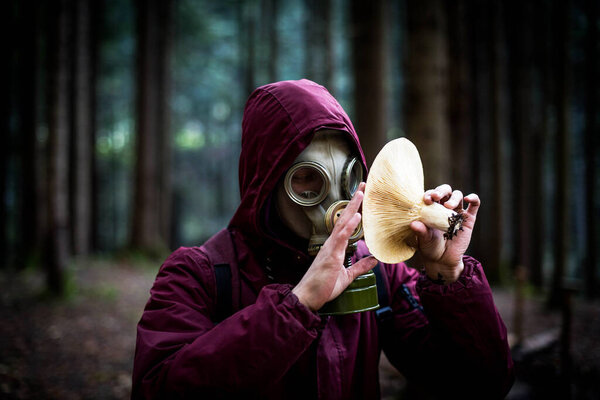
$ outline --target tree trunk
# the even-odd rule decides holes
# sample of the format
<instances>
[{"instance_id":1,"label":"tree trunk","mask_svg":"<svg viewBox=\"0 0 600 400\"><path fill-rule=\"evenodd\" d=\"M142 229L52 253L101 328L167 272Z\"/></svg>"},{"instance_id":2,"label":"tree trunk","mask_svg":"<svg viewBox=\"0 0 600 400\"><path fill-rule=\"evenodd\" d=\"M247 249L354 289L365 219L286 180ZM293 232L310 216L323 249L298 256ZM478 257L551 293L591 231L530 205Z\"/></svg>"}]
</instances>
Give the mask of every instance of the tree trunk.
<instances>
[{"instance_id":1,"label":"tree trunk","mask_svg":"<svg viewBox=\"0 0 600 400\"><path fill-rule=\"evenodd\" d=\"M48 109L49 113L48 162L48 218L46 240L46 253L44 259L47 276L48 287L54 294L62 294L64 290L64 270L68 260L69 248L68 228L69 224L68 211L68 170L69 120L68 116L69 104L69 31L71 27L71 16L67 1L60 0L54 10L55 16L50 19L50 30L48 52L50 62L48 79L49 85L49 93Z\"/></svg>"},{"instance_id":2,"label":"tree trunk","mask_svg":"<svg viewBox=\"0 0 600 400\"><path fill-rule=\"evenodd\" d=\"M448 113L447 84L448 64L446 34L446 21L442 0L431 0L425 1L407 0L406 6L407 18L407 31L406 82L405 118L408 137L413 141L419 150L423 164L425 177L425 188L431 188L449 181L451 158Z\"/></svg>"},{"instance_id":3,"label":"tree trunk","mask_svg":"<svg viewBox=\"0 0 600 400\"><path fill-rule=\"evenodd\" d=\"M277 81L278 78L277 67L279 63L278 38L277 28L278 18L278 0L263 0L265 4L263 4L265 11L267 32L268 50L267 64L268 70L268 78L269 82Z\"/></svg>"},{"instance_id":4,"label":"tree trunk","mask_svg":"<svg viewBox=\"0 0 600 400\"><path fill-rule=\"evenodd\" d=\"M240 65L243 94L243 98L247 99L256 87L255 70L255 63L256 53L255 49L256 25L256 18L252 2L239 2L237 6L238 32L238 39L240 59Z\"/></svg>"},{"instance_id":5,"label":"tree trunk","mask_svg":"<svg viewBox=\"0 0 600 400\"><path fill-rule=\"evenodd\" d=\"M3 94L0 98L0 254L4 255L6 261L9 248L7 226L8 218L7 205L8 164L10 137L11 133L10 128L10 102L12 65L14 57L14 48L13 41L8 37L14 28L15 23L12 15L14 4L13 2L3 2L0 6L3 15L8 20L0 26L0 38L6 59L0 66L0 89ZM9 262L0 263L0 268L6 268Z\"/></svg>"},{"instance_id":6,"label":"tree trunk","mask_svg":"<svg viewBox=\"0 0 600 400\"><path fill-rule=\"evenodd\" d=\"M44 49L38 53L40 58L36 70L36 82L39 87L36 94L37 121L34 152L35 164L35 189L37 224L35 228L38 252L42 257L47 249L47 242L49 215L48 207L49 185L49 173L48 169L49 161L48 140L40 140L39 128L44 125L50 128L50 120L51 106L50 99L51 75L50 70L51 56L48 50L52 43L49 33L51 32L51 21L56 12L50 11L51 7L48 2L38 1L36 5L37 40L38 51ZM40 265L44 265L43 260Z\"/></svg>"},{"instance_id":7,"label":"tree trunk","mask_svg":"<svg viewBox=\"0 0 600 400\"><path fill-rule=\"evenodd\" d=\"M501 0L493 0L489 13L491 37L489 49L490 64L491 68L490 81L491 97L492 101L491 116L492 144L493 148L491 162L493 166L493 178L495 195L491 199L491 208L495 211L491 216L489 236L491 245L489 249L491 266L491 280L500 281L503 252L505 217L510 211L505 205L507 199L504 182L505 153L503 149L506 135L506 84L506 53L505 44L503 40L504 32L502 28L503 9Z\"/></svg>"},{"instance_id":8,"label":"tree trunk","mask_svg":"<svg viewBox=\"0 0 600 400\"><path fill-rule=\"evenodd\" d=\"M557 8L554 12L555 16L555 30L557 37L555 48L556 72L555 80L557 84L556 103L557 125L555 175L556 173L556 202L555 227L556 237L554 249L554 267L552 285L549 300L549 306L556 307L561 304L561 292L563 281L568 270L568 259L570 247L570 227L569 220L570 216L569 199L570 195L569 182L570 127L570 115L569 111L570 89L571 80L569 70L570 63L569 50L569 25L570 1L557 1Z\"/></svg>"},{"instance_id":9,"label":"tree trunk","mask_svg":"<svg viewBox=\"0 0 600 400\"><path fill-rule=\"evenodd\" d=\"M159 148L157 150L157 156L159 172L159 217L161 242L165 245L170 244L172 196L172 144L170 112L171 84L171 70L170 65L172 57L172 41L173 37L172 26L173 4L171 0L160 0L158 16L163 20L158 38L161 51L158 60L160 83L158 89L159 108L160 112L157 118Z\"/></svg>"},{"instance_id":10,"label":"tree trunk","mask_svg":"<svg viewBox=\"0 0 600 400\"><path fill-rule=\"evenodd\" d=\"M597 0L587 0L586 4L588 20L588 28L586 44L587 61L586 66L586 117L585 146L586 162L585 185L588 191L586 195L587 235L586 233L587 244L586 248L585 281L586 296L590 299L598 296L598 281L597 272L600 267L597 247L600 243L599 233L596 224L600 219L599 209L600 205L597 188L598 176L598 152L600 152L600 141L598 135L600 128L597 115L598 111L599 82L597 76L599 68L597 44L599 40L598 29L599 5Z\"/></svg>"},{"instance_id":11,"label":"tree trunk","mask_svg":"<svg viewBox=\"0 0 600 400\"><path fill-rule=\"evenodd\" d=\"M536 96L535 93L543 93L547 90L545 70L546 49L544 45L546 36L545 29L547 20L542 17L547 7L541 2L537 2L526 8L529 12L525 19L534 22L528 24L530 32L529 37L531 41L530 47L527 51L532 54L532 65L535 75L531 80L540 84L532 85L532 106L529 117L532 122L529 131L529 139L526 150L527 154L523 154L523 162L530 173L530 182L526 184L530 189L527 209L530 219L528 230L531 237L529 252L531 261L529 266L530 272L530 282L536 287L541 289L544 283L543 268L544 238L545 226L544 215L544 208L532 201L536 194L542 194L544 189L543 182L544 161L546 152L544 145L547 127L545 95Z\"/></svg>"},{"instance_id":12,"label":"tree trunk","mask_svg":"<svg viewBox=\"0 0 600 400\"><path fill-rule=\"evenodd\" d=\"M92 5L90 0L76 1L76 24L74 49L75 71L75 82L73 106L74 115L73 150L74 160L73 164L74 186L72 231L73 235L73 254L85 255L89 253L92 240L91 224L92 220L92 160L94 156L92 143L94 122L92 109L94 93L92 42L91 28L92 24Z\"/></svg>"},{"instance_id":13,"label":"tree trunk","mask_svg":"<svg viewBox=\"0 0 600 400\"><path fill-rule=\"evenodd\" d=\"M495 111L494 96L494 67L490 54L490 49L495 45L493 33L493 16L490 10L490 4L475 2L472 6L471 20L473 24L471 35L473 39L472 51L473 79L472 128L474 133L472 140L473 152L468 157L473 159L471 167L475 184L474 188L486 206L481 208L469 253L477 258L486 260L486 274L491 282L499 281L499 251L500 239L497 235L497 229L496 224L500 215L498 210L494 206L494 199L501 195L496 188L497 184L493 160L495 155L494 118Z\"/></svg>"},{"instance_id":14,"label":"tree trunk","mask_svg":"<svg viewBox=\"0 0 600 400\"><path fill-rule=\"evenodd\" d=\"M97 114L97 100L98 96L97 85L99 62L100 38L100 32L103 21L105 2L104 0L91 0L91 55L92 61L90 67L91 67L92 89L94 93L91 97L91 103L90 107L92 124L90 141L91 143L91 188L90 186L91 194L90 210L91 251L95 251L99 249L100 242L99 225L99 177L98 165L95 148L97 136L96 122Z\"/></svg>"},{"instance_id":15,"label":"tree trunk","mask_svg":"<svg viewBox=\"0 0 600 400\"><path fill-rule=\"evenodd\" d=\"M386 142L386 96L384 85L386 78L386 70L385 33L386 29L385 4L383 0L368 2L357 0L352 0L351 7L352 55L352 63L354 70L354 124L360 139L369 166L381 148Z\"/></svg>"},{"instance_id":16,"label":"tree trunk","mask_svg":"<svg viewBox=\"0 0 600 400\"><path fill-rule=\"evenodd\" d=\"M324 54L322 64L323 76L321 84L325 86L333 95L335 91L333 87L334 75L334 49L332 40L331 23L332 16L331 9L332 9L331 0L323 0L319 2L319 12L322 17L322 36L321 41L323 44L323 50Z\"/></svg>"},{"instance_id":17,"label":"tree trunk","mask_svg":"<svg viewBox=\"0 0 600 400\"><path fill-rule=\"evenodd\" d=\"M305 64L304 69L306 77L324 86L329 89L332 83L332 66L333 62L332 51L330 25L331 4L330 0L305 0L305 18L304 23L305 27L304 50L305 50L304 59Z\"/></svg>"},{"instance_id":18,"label":"tree trunk","mask_svg":"<svg viewBox=\"0 0 600 400\"><path fill-rule=\"evenodd\" d=\"M543 154L541 158L542 165L540 175L542 191L541 196L548 199L544 207L540 207L541 217L541 234L539 241L542 255L547 247L554 248L556 236L552 233L555 227L553 210L557 209L553 193L544 187L543 180L548 173L547 165L553 163L555 139L554 109L557 83L554 78L554 67L556 63L554 45L554 31L555 27L551 24L544 23L543 29L538 32L537 42L541 44L542 54L539 54L538 66L541 76L540 80L541 86L540 91L542 114L542 118L540 122L541 138L542 145L538 148ZM541 7L539 17L540 21L552 21L553 12L552 3L546 3ZM540 263L542 288L546 289L549 281L547 276L543 272L543 263Z\"/></svg>"},{"instance_id":19,"label":"tree trunk","mask_svg":"<svg viewBox=\"0 0 600 400\"><path fill-rule=\"evenodd\" d=\"M36 156L36 138L37 116L36 97L37 81L36 77L37 69L37 28L37 1L19 3L19 25L17 29L19 42L19 61L17 65L16 80L19 86L17 93L18 101L17 121L19 143L18 148L21 174L19 196L20 200L19 221L20 244L18 251L18 265L23 267L31 262L39 248L40 233L35 230L39 227L39 212L36 185L37 180L36 167L38 160ZM28 24L33 20L33 25Z\"/></svg>"},{"instance_id":20,"label":"tree trunk","mask_svg":"<svg viewBox=\"0 0 600 400\"><path fill-rule=\"evenodd\" d=\"M448 89L449 95L453 100L449 105L449 123L452 134L452 151L454 160L449 166L451 169L451 183L462 190L473 187L471 158L472 154L472 137L471 114L472 90L470 61L469 18L466 1L459 0L446 3L448 15L448 21L449 85Z\"/></svg>"},{"instance_id":21,"label":"tree trunk","mask_svg":"<svg viewBox=\"0 0 600 400\"><path fill-rule=\"evenodd\" d=\"M136 157L134 207L131 242L131 247L152 253L164 249L168 243L170 202L170 141L168 116L169 80L169 72L171 1L138 1L137 95L136 106Z\"/></svg>"},{"instance_id":22,"label":"tree trunk","mask_svg":"<svg viewBox=\"0 0 600 400\"><path fill-rule=\"evenodd\" d=\"M532 123L533 105L533 40L529 17L531 10L529 3L523 4L512 3L507 7L506 24L510 52L509 68L511 107L511 145L514 150L511 163L512 167L511 175L513 185L511 223L514 229L513 240L513 269L522 266L531 274L533 261L531 249L533 245L532 225L533 221L531 210L533 204L532 171L536 168L531 161L531 144L533 127Z\"/></svg>"},{"instance_id":23,"label":"tree trunk","mask_svg":"<svg viewBox=\"0 0 600 400\"><path fill-rule=\"evenodd\" d=\"M318 77L316 76L317 68L316 56L319 43L317 39L317 26L319 23L317 18L315 22L316 7L317 0L304 0L304 41L304 77L311 80L318 82Z\"/></svg>"}]
</instances>

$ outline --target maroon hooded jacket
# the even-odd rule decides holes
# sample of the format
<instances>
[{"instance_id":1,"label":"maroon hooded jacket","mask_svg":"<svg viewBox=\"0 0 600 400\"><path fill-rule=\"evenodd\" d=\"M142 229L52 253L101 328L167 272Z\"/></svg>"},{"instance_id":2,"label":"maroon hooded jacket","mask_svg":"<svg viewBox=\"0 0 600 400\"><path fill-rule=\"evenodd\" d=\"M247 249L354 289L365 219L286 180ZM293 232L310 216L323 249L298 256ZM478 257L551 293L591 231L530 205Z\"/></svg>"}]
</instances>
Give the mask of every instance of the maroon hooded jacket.
<instances>
[{"instance_id":1,"label":"maroon hooded jacket","mask_svg":"<svg viewBox=\"0 0 600 400\"><path fill-rule=\"evenodd\" d=\"M242 148L239 167L241 203L227 230L222 231L202 247L180 248L167 259L160 269L138 327L133 376L133 398L169 398L366 399L379 399L378 367L381 348L395 366L412 382L422 383L434 392L448 398L502 398L511 386L513 378L512 362L506 338L506 329L495 307L487 280L480 264L469 256L464 259L465 269L458 281L446 286L436 285L424 275L401 264L383 266L394 316L379 324L373 311L343 316L321 317L307 309L291 291L312 262L305 252L306 244L279 226L271 213L270 199L278 181L311 140L315 131L322 129L337 130L348 137L365 164L356 133L347 115L326 89L310 81L302 80L275 83L258 88L248 100L242 125ZM234 313L220 323L214 323L218 303L214 264L231 264ZM361 241L355 258L365 257L369 252Z\"/></svg>"}]
</instances>

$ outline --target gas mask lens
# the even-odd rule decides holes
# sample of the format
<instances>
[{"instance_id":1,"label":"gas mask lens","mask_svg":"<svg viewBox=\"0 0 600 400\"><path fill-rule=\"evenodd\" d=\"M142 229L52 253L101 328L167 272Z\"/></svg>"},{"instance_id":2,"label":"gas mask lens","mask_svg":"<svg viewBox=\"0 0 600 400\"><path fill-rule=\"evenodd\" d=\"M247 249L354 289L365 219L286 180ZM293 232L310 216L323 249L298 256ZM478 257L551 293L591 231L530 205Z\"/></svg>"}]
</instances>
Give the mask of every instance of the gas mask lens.
<instances>
[{"instance_id":1,"label":"gas mask lens","mask_svg":"<svg viewBox=\"0 0 600 400\"><path fill-rule=\"evenodd\" d=\"M293 165L287 173L285 177L285 189L289 197L296 203L302 206L313 206L319 204L328 196L331 183L331 178L326 168L317 162L305 161ZM357 158L351 158L345 164L342 173L341 180L343 193L339 193L349 199L353 196L363 178L363 166Z\"/></svg>"},{"instance_id":2,"label":"gas mask lens","mask_svg":"<svg viewBox=\"0 0 600 400\"><path fill-rule=\"evenodd\" d=\"M363 179L363 170L362 165L357 158L352 158L345 165L343 174L342 179L342 183L347 196L350 198L354 195Z\"/></svg>"},{"instance_id":3,"label":"gas mask lens","mask_svg":"<svg viewBox=\"0 0 600 400\"><path fill-rule=\"evenodd\" d=\"M318 204L324 200L329 192L330 178L324 167L317 163L313 162L301 162L291 167L287 173L285 179L285 189L289 197L296 203L302 206L312 206Z\"/></svg>"}]
</instances>

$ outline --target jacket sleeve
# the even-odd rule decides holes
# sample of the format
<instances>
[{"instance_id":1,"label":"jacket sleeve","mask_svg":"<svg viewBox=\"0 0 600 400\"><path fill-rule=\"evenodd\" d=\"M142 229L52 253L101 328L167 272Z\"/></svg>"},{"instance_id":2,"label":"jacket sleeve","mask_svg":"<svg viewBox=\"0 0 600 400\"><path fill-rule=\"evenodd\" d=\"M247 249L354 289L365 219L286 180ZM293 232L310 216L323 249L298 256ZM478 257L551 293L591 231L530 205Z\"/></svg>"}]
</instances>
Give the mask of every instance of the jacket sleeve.
<instances>
[{"instance_id":1,"label":"jacket sleeve","mask_svg":"<svg viewBox=\"0 0 600 400\"><path fill-rule=\"evenodd\" d=\"M132 398L181 398L202 395L212 398L233 393L259 392L280 378L316 338L321 319L300 303L289 285L268 285L261 290L255 303L243 309L216 325L211 320L216 294L214 275L204 255L192 249L179 249L170 256L161 267L151 291L151 295L138 325L133 377Z\"/></svg>"},{"instance_id":2,"label":"jacket sleeve","mask_svg":"<svg viewBox=\"0 0 600 400\"><path fill-rule=\"evenodd\" d=\"M494 399L504 397L512 385L514 379L513 364L507 340L506 328L495 306L490 288L480 263L470 257L464 256L464 272L457 281L448 285L440 285L433 282L423 273L408 269L405 265L385 265L389 279L393 318L382 326L382 339L384 351L392 363L412 382L416 382L426 390L445 397ZM407 296L419 300L422 307L415 306L415 301L407 301Z\"/></svg>"}]
</instances>

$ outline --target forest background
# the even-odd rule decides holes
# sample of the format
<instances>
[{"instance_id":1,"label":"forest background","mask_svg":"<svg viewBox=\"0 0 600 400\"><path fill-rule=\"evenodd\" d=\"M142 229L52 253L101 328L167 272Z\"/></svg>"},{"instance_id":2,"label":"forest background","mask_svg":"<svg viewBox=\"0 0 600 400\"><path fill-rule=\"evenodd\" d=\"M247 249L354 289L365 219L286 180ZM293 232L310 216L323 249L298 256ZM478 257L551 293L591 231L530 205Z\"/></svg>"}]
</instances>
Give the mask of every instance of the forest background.
<instances>
[{"instance_id":1,"label":"forest background","mask_svg":"<svg viewBox=\"0 0 600 400\"><path fill-rule=\"evenodd\" d=\"M44 292L63 299L73 290L73 272L94 266L93 260L149 259L155 273L162 259L178 246L198 245L227 224L239 201L237 173L242 112L246 99L255 87L272 81L307 78L324 85L337 98L354 122L369 163L388 140L405 135L417 145L423 161L427 188L446 182L466 193L479 193L483 204L469 253L482 261L491 284L517 291L517 298L536 295L551 309L563 308L563 328L572 314L572 297L593 305L599 297L600 146L598 0L473 1L241 0L208 1L26 0L2 2L2 39L6 56L0 80L3 91L0 107L0 244L2 285L12 285L18 276L36 271L45 275ZM518 324L515 332L517 345L524 338Z\"/></svg>"}]
</instances>

